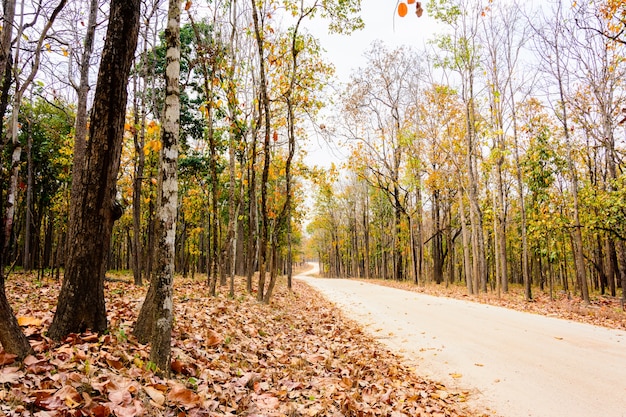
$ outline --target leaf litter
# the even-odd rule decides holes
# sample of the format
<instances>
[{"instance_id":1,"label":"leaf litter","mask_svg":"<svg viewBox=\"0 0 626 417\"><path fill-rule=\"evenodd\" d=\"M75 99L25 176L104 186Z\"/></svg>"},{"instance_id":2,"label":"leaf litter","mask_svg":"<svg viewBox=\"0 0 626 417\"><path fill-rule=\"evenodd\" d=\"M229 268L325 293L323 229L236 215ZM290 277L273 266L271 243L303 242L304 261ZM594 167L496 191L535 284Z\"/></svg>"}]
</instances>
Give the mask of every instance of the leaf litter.
<instances>
[{"instance_id":1,"label":"leaf litter","mask_svg":"<svg viewBox=\"0 0 626 417\"><path fill-rule=\"evenodd\" d=\"M52 320L60 282L36 282L34 275L16 274L7 283L7 294L17 317L24 317L22 324L35 353L19 364L14 356L0 350L0 414L8 416L56 417L213 416L423 416L452 417L486 415L470 410L467 405L467 392L455 392L438 383L423 379L381 344L365 334L358 324L342 316L338 309L305 284L294 281L294 292L288 292L283 282L277 287L270 306L258 303L254 296L243 292L244 282L238 278L236 296L232 299L223 294L211 298L203 281L177 277L175 284L175 320L172 344L172 376L168 379L157 376L149 360L149 346L138 343L132 334L132 327L147 288L120 282L106 282L109 331L105 334L71 334L58 343L47 338L45 333Z\"/></svg>"}]
</instances>

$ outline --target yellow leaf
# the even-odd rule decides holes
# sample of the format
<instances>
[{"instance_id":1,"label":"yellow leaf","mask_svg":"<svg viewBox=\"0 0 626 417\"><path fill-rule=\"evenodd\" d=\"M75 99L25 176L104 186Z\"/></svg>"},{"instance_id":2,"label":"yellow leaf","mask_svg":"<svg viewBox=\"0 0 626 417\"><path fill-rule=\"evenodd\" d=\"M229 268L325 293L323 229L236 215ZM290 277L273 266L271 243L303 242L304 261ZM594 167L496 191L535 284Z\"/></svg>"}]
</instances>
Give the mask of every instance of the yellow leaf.
<instances>
[{"instance_id":1,"label":"yellow leaf","mask_svg":"<svg viewBox=\"0 0 626 417\"><path fill-rule=\"evenodd\" d=\"M18 317L17 320L19 325L22 326L38 326L42 324L43 320L35 318L36 317Z\"/></svg>"},{"instance_id":2,"label":"yellow leaf","mask_svg":"<svg viewBox=\"0 0 626 417\"><path fill-rule=\"evenodd\" d=\"M69 54L68 50L64 48L62 48L62 52L65 57L67 57Z\"/></svg>"},{"instance_id":3,"label":"yellow leaf","mask_svg":"<svg viewBox=\"0 0 626 417\"><path fill-rule=\"evenodd\" d=\"M453 378L458 379L462 377L462 374L456 373L452 373L449 375Z\"/></svg>"}]
</instances>

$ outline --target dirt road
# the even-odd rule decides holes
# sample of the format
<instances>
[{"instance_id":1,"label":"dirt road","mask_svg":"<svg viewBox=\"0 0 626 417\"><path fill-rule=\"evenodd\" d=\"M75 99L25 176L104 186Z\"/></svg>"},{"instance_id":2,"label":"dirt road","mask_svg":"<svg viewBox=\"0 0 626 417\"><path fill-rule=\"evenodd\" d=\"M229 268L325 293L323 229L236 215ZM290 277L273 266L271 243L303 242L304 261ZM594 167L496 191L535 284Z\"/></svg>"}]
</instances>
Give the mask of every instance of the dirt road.
<instances>
[{"instance_id":1,"label":"dirt road","mask_svg":"<svg viewBox=\"0 0 626 417\"><path fill-rule=\"evenodd\" d=\"M443 383L453 388L470 390L477 403L492 410L498 415L509 417L626 417L626 332L614 330L464 301L430 296L356 281L337 279L324 279L299 276L299 278L318 290L338 306L351 318L361 323L374 337L405 357L421 375Z\"/></svg>"}]
</instances>

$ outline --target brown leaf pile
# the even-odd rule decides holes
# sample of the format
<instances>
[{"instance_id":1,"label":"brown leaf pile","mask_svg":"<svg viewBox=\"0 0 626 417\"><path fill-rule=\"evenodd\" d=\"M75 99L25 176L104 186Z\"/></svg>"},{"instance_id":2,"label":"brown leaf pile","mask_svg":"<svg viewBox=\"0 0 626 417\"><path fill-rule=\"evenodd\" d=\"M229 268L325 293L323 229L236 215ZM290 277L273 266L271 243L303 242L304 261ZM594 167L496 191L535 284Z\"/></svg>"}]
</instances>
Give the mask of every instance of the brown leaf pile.
<instances>
[{"instance_id":1,"label":"brown leaf pile","mask_svg":"<svg viewBox=\"0 0 626 417\"><path fill-rule=\"evenodd\" d=\"M465 286L455 285L436 284L432 283L416 285L411 282L401 282L386 280L370 280L363 281L405 290L443 297L459 299L499 306L525 312L554 317L616 329L626 330L626 312L622 307L620 299L615 297L597 295L593 296L590 304L586 305L580 297L572 297L561 291L552 297L546 292L534 288L532 302L525 301L524 290L519 286L511 285L508 293L498 293L494 291L472 295L468 295Z\"/></svg>"},{"instance_id":2,"label":"brown leaf pile","mask_svg":"<svg viewBox=\"0 0 626 417\"><path fill-rule=\"evenodd\" d=\"M288 293L280 283L271 306L258 304L252 296L239 292L234 300L222 295L210 298L203 282L177 278L175 286L176 313L173 346L172 379L161 379L153 373L147 346L138 344L130 332L146 290L121 282L107 282L106 292L110 331L102 335L88 333L71 335L60 343L54 343L44 335L51 321L59 287L57 282L38 283L29 275L13 275L7 285L7 293L36 353L18 364L12 356L0 351L0 414L8 416L61 417L69 416L120 417L143 416L394 416L452 416L473 415L465 408L465 394L451 392L441 385L419 378L395 356L363 333L355 323L342 317L339 311L302 283L294 283L295 293Z\"/></svg>"}]
</instances>

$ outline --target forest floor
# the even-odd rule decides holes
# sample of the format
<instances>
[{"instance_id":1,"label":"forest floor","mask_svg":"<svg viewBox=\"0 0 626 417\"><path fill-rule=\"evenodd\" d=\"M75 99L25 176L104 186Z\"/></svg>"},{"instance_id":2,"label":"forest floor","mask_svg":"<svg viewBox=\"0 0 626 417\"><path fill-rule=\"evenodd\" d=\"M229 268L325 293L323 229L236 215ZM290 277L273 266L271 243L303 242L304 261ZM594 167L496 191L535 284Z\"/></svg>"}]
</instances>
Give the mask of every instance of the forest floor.
<instances>
[{"instance_id":1,"label":"forest floor","mask_svg":"<svg viewBox=\"0 0 626 417\"><path fill-rule=\"evenodd\" d=\"M467 289L464 285L456 284L451 285L430 283L417 285L411 282L402 282L374 279L368 279L363 281L376 284L435 296L452 298L493 305L521 311L606 327L615 329L626 330L626 312L622 306L620 297L614 297L597 293L591 294L591 303L587 306L580 296L569 296L563 291L558 291L551 297L549 291L543 291L537 288L533 288L533 299L530 303L525 300L524 289L518 285L511 285L507 293L493 291L471 295L467 295Z\"/></svg>"},{"instance_id":2,"label":"forest floor","mask_svg":"<svg viewBox=\"0 0 626 417\"><path fill-rule=\"evenodd\" d=\"M106 334L73 334L57 344L45 336L52 319L60 286L56 281L39 281L34 274L11 274L7 282L7 295L22 327L30 340L35 353L19 364L12 355L0 350L0 415L48 417L83 416L107 417L156 416L212 416L233 415L266 416L453 416L483 415L468 409L466 401L470 395L467 391L453 391L438 383L422 379L396 355L364 333L361 327L347 318L304 283L294 281L294 292L287 291L284 281L278 284L270 306L262 304L245 292L245 284L238 278L236 297L229 298L225 287L215 299L209 296L203 279L177 278L175 284L175 322L173 340L173 376L164 379L156 375L149 361L149 347L138 343L132 335L132 328L147 288L124 282L105 282L109 329Z\"/></svg>"}]
</instances>

